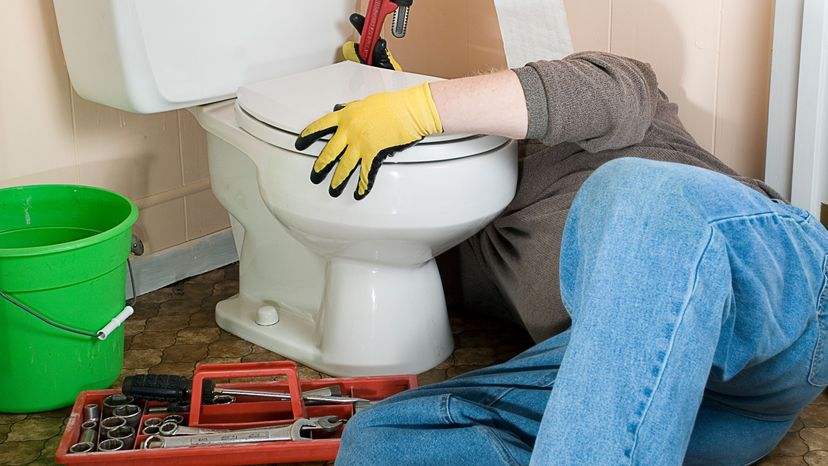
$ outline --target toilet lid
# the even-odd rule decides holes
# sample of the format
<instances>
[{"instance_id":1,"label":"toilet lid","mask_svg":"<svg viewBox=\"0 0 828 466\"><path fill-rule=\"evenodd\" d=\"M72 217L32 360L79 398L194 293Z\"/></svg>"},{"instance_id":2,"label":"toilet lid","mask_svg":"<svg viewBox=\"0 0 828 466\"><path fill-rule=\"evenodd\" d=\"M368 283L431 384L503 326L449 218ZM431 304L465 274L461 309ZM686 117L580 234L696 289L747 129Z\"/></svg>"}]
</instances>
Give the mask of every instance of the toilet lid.
<instances>
[{"instance_id":1,"label":"toilet lid","mask_svg":"<svg viewBox=\"0 0 828 466\"><path fill-rule=\"evenodd\" d=\"M239 89L236 105L236 119L240 127L255 137L278 147L295 152L294 143L297 135L309 124L326 113L332 111L333 105L361 99L373 93L399 90L425 82L440 80L438 78L371 67L347 61L301 73L246 85ZM404 151L406 157L390 157L385 163L427 162L460 158L483 153L496 149L509 141L506 137L462 134L442 134L427 137L418 144ZM316 157L324 146L325 137L322 142L315 143L302 153Z\"/></svg>"}]
</instances>

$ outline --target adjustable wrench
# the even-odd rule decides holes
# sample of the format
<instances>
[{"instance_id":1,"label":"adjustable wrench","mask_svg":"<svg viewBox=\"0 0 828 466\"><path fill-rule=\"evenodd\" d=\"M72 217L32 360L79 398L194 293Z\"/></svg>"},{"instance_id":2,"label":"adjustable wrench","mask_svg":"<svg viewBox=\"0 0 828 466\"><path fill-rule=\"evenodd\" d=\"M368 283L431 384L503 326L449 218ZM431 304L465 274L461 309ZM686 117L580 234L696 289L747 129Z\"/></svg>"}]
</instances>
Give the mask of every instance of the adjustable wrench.
<instances>
[{"instance_id":1,"label":"adjustable wrench","mask_svg":"<svg viewBox=\"0 0 828 466\"><path fill-rule=\"evenodd\" d=\"M229 429L216 429L193 427L184 426L173 422L164 422L159 428L160 435L166 437L173 436L196 435L213 434L233 432L237 433L241 432L256 431L270 429L274 427L263 427L231 430ZM308 419L313 423L313 428L308 427L311 430L323 430L327 432L332 432L338 429L342 425L344 421L335 416L322 416Z\"/></svg>"},{"instance_id":2,"label":"adjustable wrench","mask_svg":"<svg viewBox=\"0 0 828 466\"><path fill-rule=\"evenodd\" d=\"M308 431L317 430L321 428L317 421L302 418L289 425L272 428L253 429L220 433L214 433L176 437L151 436L143 442L142 447L147 449L221 445L277 441L293 441L311 440Z\"/></svg>"}]
</instances>

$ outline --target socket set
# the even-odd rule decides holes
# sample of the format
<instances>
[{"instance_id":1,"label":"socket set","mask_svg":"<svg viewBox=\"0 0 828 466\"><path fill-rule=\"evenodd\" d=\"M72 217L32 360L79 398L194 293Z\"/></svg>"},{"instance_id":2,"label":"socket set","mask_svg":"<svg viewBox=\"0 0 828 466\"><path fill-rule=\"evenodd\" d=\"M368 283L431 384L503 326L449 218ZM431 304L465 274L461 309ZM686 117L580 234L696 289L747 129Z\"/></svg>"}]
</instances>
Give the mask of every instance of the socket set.
<instances>
[{"instance_id":1,"label":"socket set","mask_svg":"<svg viewBox=\"0 0 828 466\"><path fill-rule=\"evenodd\" d=\"M61 464L168 464L174 459L176 465L201 464L248 464L326 461L335 459L342 430L350 417L375 402L417 386L416 376L410 375L300 380L293 361L200 365L191 380L175 376L135 376L124 380L123 391L103 390L81 392L76 400L56 453L56 461Z\"/></svg>"}]
</instances>

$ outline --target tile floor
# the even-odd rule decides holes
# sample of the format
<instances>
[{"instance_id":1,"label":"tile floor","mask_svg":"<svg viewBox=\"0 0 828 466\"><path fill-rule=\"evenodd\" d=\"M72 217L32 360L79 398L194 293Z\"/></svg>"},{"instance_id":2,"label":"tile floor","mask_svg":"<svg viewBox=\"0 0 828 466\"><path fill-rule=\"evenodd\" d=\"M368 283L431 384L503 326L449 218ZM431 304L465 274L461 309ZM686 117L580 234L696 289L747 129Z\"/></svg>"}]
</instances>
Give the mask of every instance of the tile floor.
<instances>
[{"instance_id":1,"label":"tile floor","mask_svg":"<svg viewBox=\"0 0 828 466\"><path fill-rule=\"evenodd\" d=\"M218 328L213 317L213 309L217 302L238 292L238 266L231 265L140 297L134 315L126 324L124 370L114 386L119 387L124 376L134 374L161 373L191 376L196 364L280 360L280 356L236 337ZM506 360L531 344L529 337L515 325L457 313L451 320L457 348L452 356L436 368L419 376L420 384L435 382L477 368ZM69 408L54 411L27 415L0 414L0 465L54 464L54 455ZM828 395L823 394L804 411L788 435L771 455L759 464L765 466L791 466L828 465ZM319 378L325 376L309 368L301 367L300 378Z\"/></svg>"}]
</instances>

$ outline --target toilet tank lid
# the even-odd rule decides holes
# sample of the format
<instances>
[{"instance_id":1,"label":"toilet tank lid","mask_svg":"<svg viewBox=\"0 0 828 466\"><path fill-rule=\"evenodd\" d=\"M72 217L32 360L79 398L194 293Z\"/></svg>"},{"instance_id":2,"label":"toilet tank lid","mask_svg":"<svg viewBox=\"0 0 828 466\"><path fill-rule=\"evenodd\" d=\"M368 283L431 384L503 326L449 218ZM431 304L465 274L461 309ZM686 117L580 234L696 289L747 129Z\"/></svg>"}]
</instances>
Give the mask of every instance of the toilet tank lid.
<instances>
[{"instance_id":1,"label":"toilet tank lid","mask_svg":"<svg viewBox=\"0 0 828 466\"><path fill-rule=\"evenodd\" d=\"M361 99L373 93L399 90L426 82L438 81L440 78L404 72L399 72L367 66L347 61L299 73L242 86L238 92L238 104L246 113L268 125L289 133L298 134L309 124L323 115L333 110L334 105ZM428 137L423 142L445 142L469 138L469 134L442 134Z\"/></svg>"}]
</instances>

